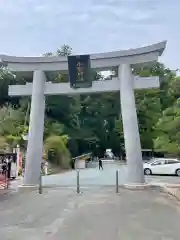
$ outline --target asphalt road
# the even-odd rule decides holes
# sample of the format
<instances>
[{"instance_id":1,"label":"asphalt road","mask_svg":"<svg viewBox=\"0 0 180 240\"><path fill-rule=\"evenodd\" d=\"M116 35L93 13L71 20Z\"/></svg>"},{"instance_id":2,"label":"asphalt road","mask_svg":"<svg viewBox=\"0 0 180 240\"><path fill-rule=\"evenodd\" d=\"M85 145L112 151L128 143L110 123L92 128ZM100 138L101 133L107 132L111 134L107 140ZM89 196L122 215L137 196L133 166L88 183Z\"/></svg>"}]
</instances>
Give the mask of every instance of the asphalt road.
<instances>
[{"instance_id":1,"label":"asphalt road","mask_svg":"<svg viewBox=\"0 0 180 240\"><path fill-rule=\"evenodd\" d=\"M119 184L122 185L128 183L127 174L127 166L125 165L113 164L104 164L104 170L100 172L98 168L86 169L80 170L80 185L83 186L114 186L115 182L116 170L119 170ZM75 171L65 172L67 173L58 174L54 175L44 176L42 181L44 186L76 186L77 178L77 172ZM149 183L156 184L162 184L167 183L176 184L174 183L180 184L180 177L172 176L147 176L145 180Z\"/></svg>"},{"instance_id":2,"label":"asphalt road","mask_svg":"<svg viewBox=\"0 0 180 240\"><path fill-rule=\"evenodd\" d=\"M95 239L112 240L120 239L127 240L179 240L180 204L173 198L157 190L133 191L122 189L119 194L115 194L115 191L110 188L97 188L85 189L83 194L77 195L73 189L69 188L57 188L55 189L45 189L42 195L38 195L35 193L18 194L3 196L0 200L0 239L5 240L85 240Z\"/></svg>"},{"instance_id":3,"label":"asphalt road","mask_svg":"<svg viewBox=\"0 0 180 240\"><path fill-rule=\"evenodd\" d=\"M62 174L47 176L43 177L43 184L47 186L65 186L65 188L44 188L42 196L34 192L26 193L10 192L5 195L0 195L0 239L5 240L72 240L97 239L110 240L122 239L131 240L179 240L180 203L170 196L162 192L158 189L150 189L142 191L132 191L119 188L119 194L115 194L115 188L110 187L115 185L115 173L118 168L119 172L119 184L123 184L127 182L127 167L114 164L105 164L103 172L98 169L86 169L80 171L80 186L84 187L81 194L76 194L76 171L67 172ZM163 184L166 183L180 183L180 178L171 176L148 176L146 179L147 182ZM72 188L67 188L66 186L72 186Z\"/></svg>"}]
</instances>

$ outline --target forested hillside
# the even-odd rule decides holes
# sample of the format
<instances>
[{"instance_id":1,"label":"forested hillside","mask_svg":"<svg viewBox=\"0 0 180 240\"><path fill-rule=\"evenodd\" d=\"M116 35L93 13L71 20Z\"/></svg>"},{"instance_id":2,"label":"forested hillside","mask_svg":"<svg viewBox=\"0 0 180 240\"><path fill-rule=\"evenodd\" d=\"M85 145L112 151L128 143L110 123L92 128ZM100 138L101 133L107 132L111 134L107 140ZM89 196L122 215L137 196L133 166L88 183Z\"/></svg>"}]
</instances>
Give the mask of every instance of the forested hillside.
<instances>
[{"instance_id":1,"label":"forested hillside","mask_svg":"<svg viewBox=\"0 0 180 240\"><path fill-rule=\"evenodd\" d=\"M45 126L44 138L45 146L52 148L57 144L61 157L65 155L69 155L68 148L72 156L91 151L97 154L102 154L106 148L112 148L115 153L119 154L120 150L124 148L124 143L121 116L121 111L119 103L119 93L107 93L102 94L75 96L51 96L46 99ZM135 73L141 76L148 76L155 75L160 76L161 84L161 88L141 91L135 91L138 117L140 129L142 148L155 149L179 155L180 151L180 102L179 98L180 94L180 77L178 77L170 70L166 68L163 64L158 63L150 68L134 69ZM14 98L8 97L8 84L14 84L23 83L26 79L17 80L14 75L2 66L0 70L0 147L1 151L5 151L19 143L22 147L26 144L22 138L22 135L26 134L28 129L30 102L30 98ZM67 55L71 53L71 48L65 45L58 49L56 54L61 55ZM68 75L58 74L54 77L54 82L64 82L68 81ZM98 80L104 78L98 73L94 72L94 79ZM50 56L54 53L46 53L45 56Z\"/></svg>"}]
</instances>

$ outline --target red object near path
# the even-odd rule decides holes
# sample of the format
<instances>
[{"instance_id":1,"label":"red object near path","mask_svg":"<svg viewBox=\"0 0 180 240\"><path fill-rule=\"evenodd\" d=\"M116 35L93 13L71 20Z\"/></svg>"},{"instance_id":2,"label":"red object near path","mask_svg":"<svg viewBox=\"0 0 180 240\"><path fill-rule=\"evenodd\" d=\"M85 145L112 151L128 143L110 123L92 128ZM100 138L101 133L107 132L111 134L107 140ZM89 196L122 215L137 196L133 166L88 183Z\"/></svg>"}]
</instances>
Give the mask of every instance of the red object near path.
<instances>
[{"instance_id":1,"label":"red object near path","mask_svg":"<svg viewBox=\"0 0 180 240\"><path fill-rule=\"evenodd\" d=\"M7 174L4 174L0 173L0 190L3 189L9 188L8 187L8 179L6 175Z\"/></svg>"}]
</instances>

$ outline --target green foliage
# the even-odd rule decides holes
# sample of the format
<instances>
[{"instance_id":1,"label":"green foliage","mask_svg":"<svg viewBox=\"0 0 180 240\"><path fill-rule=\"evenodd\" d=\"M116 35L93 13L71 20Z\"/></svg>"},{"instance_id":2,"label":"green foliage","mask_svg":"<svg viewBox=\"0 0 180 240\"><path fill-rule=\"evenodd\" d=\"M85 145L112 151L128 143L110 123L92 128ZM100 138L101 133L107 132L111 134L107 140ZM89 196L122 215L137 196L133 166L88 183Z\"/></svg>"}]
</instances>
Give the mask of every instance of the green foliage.
<instances>
[{"instance_id":1,"label":"green foliage","mask_svg":"<svg viewBox=\"0 0 180 240\"><path fill-rule=\"evenodd\" d=\"M162 116L158 121L154 129L158 132L158 136L154 141L155 148L175 155L180 155L180 100L178 99L177 99L172 106L164 110Z\"/></svg>"},{"instance_id":2,"label":"green foliage","mask_svg":"<svg viewBox=\"0 0 180 240\"><path fill-rule=\"evenodd\" d=\"M9 151L9 144L7 142L5 137L0 137L0 153L4 153Z\"/></svg>"},{"instance_id":3,"label":"green foliage","mask_svg":"<svg viewBox=\"0 0 180 240\"><path fill-rule=\"evenodd\" d=\"M67 138L67 136L49 136L45 141L44 148L47 153L49 161L50 160L55 164L60 166L65 169L69 168L70 166L70 154L66 146Z\"/></svg>"},{"instance_id":4,"label":"green foliage","mask_svg":"<svg viewBox=\"0 0 180 240\"><path fill-rule=\"evenodd\" d=\"M47 52L44 54L42 55L46 57L59 56L66 56L71 55L72 51L72 48L68 45L65 44L63 45L59 48L57 50L55 53L51 52Z\"/></svg>"},{"instance_id":5,"label":"green foliage","mask_svg":"<svg viewBox=\"0 0 180 240\"><path fill-rule=\"evenodd\" d=\"M6 136L10 135L16 137L20 137L24 130L23 121L24 117L24 113L19 109L16 109L9 105L10 106L6 105L1 108L0 109L0 135L2 136Z\"/></svg>"},{"instance_id":6,"label":"green foliage","mask_svg":"<svg viewBox=\"0 0 180 240\"><path fill-rule=\"evenodd\" d=\"M16 147L17 145L18 144L22 142L22 137L20 136L7 135L6 137L6 141L11 147L12 148Z\"/></svg>"},{"instance_id":7,"label":"green foliage","mask_svg":"<svg viewBox=\"0 0 180 240\"><path fill-rule=\"evenodd\" d=\"M62 48L57 49L56 55L57 54L59 56L66 56L71 55L72 51L72 49L69 45L64 44L64 45L60 47Z\"/></svg>"},{"instance_id":8,"label":"green foliage","mask_svg":"<svg viewBox=\"0 0 180 240\"><path fill-rule=\"evenodd\" d=\"M64 125L56 121L51 120L49 119L45 119L44 134L44 136L45 138L49 136L58 135L56 136L63 134L64 130Z\"/></svg>"},{"instance_id":9,"label":"green foliage","mask_svg":"<svg viewBox=\"0 0 180 240\"><path fill-rule=\"evenodd\" d=\"M15 105L17 103L17 99L11 99L8 95L8 85L16 84L16 80L13 74L5 68L0 68L0 106L4 106L4 104L8 104L10 101L12 105Z\"/></svg>"}]
</instances>

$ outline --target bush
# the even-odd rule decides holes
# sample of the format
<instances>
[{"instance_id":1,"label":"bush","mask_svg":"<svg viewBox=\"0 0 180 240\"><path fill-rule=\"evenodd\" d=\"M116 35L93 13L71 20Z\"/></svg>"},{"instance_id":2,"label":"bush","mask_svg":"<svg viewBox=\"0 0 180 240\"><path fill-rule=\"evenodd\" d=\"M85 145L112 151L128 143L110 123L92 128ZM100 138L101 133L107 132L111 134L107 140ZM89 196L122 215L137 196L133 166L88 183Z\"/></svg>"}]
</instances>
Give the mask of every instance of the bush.
<instances>
[{"instance_id":1,"label":"bush","mask_svg":"<svg viewBox=\"0 0 180 240\"><path fill-rule=\"evenodd\" d=\"M69 151L66 146L65 141L66 143L65 139L68 139L64 136L51 136L46 139L44 144L44 148L47 154L48 158L49 161L63 168L63 169L67 169L70 168L70 164L71 158Z\"/></svg>"}]
</instances>

